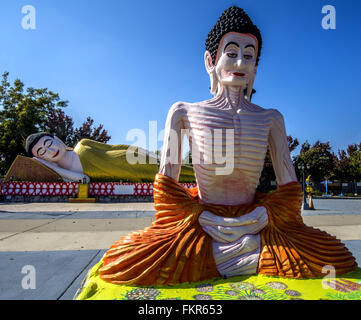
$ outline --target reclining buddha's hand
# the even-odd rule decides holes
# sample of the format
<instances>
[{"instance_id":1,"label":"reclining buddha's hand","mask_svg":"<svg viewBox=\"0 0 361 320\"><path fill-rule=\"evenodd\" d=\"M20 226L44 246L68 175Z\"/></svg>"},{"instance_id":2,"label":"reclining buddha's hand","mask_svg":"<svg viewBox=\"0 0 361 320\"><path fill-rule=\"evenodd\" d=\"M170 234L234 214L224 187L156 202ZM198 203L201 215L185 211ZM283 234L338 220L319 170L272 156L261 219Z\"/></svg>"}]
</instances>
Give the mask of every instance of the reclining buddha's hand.
<instances>
[{"instance_id":1,"label":"reclining buddha's hand","mask_svg":"<svg viewBox=\"0 0 361 320\"><path fill-rule=\"evenodd\" d=\"M268 218L267 209L262 206L256 208L252 211L240 217L234 218L227 218L218 216L208 211L203 211L199 217L199 221L204 231L210 235L214 241L222 243L228 243L236 241L246 234L258 234L268 223Z\"/></svg>"}]
</instances>

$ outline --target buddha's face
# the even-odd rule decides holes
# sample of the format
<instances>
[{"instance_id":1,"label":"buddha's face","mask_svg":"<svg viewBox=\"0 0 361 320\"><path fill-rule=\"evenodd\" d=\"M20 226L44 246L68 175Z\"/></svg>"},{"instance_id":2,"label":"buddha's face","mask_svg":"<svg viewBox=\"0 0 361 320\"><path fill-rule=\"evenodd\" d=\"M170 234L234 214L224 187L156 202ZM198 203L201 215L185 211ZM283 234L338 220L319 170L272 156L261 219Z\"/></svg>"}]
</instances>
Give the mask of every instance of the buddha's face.
<instances>
[{"instance_id":1,"label":"buddha's face","mask_svg":"<svg viewBox=\"0 0 361 320\"><path fill-rule=\"evenodd\" d=\"M44 136L39 139L39 140L34 146L32 149L32 153L35 157L48 161L52 162L56 162L62 158L65 155L66 151L66 147L65 145L60 139L51 137L52 136Z\"/></svg>"},{"instance_id":2,"label":"buddha's face","mask_svg":"<svg viewBox=\"0 0 361 320\"><path fill-rule=\"evenodd\" d=\"M256 38L251 35L233 32L229 32L223 36L220 42L216 58L215 71L219 82L223 85L237 86L246 87L249 82L255 77L257 68L256 63L258 44Z\"/></svg>"}]
</instances>

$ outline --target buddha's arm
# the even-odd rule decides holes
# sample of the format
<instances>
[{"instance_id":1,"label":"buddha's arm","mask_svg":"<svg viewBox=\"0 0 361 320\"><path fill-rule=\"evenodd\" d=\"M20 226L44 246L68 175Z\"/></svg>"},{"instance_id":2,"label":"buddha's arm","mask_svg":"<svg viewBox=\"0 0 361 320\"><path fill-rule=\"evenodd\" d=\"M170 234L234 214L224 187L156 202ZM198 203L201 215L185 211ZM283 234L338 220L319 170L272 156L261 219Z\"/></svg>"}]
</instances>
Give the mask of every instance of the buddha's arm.
<instances>
[{"instance_id":1,"label":"buddha's arm","mask_svg":"<svg viewBox=\"0 0 361 320\"><path fill-rule=\"evenodd\" d=\"M185 113L184 104L178 102L173 105L170 110L168 114L165 127L164 140L162 151L159 173L167 176L177 181L178 181L181 169L182 155L183 134L182 129L184 129L183 122L183 117Z\"/></svg>"},{"instance_id":2,"label":"buddha's arm","mask_svg":"<svg viewBox=\"0 0 361 320\"><path fill-rule=\"evenodd\" d=\"M275 110L272 124L269 137L269 146L270 154L278 185L284 185L291 182L297 181L297 179L292 161L290 155L283 116L276 110Z\"/></svg>"},{"instance_id":3,"label":"buddha's arm","mask_svg":"<svg viewBox=\"0 0 361 320\"><path fill-rule=\"evenodd\" d=\"M72 182L72 181L76 182L83 181L84 177L86 179L86 183L90 183L90 179L86 174L74 171L73 171L59 167L58 165L52 162L46 161L45 160L34 157L34 159L35 159L51 169L57 173L62 177L65 182Z\"/></svg>"}]
</instances>

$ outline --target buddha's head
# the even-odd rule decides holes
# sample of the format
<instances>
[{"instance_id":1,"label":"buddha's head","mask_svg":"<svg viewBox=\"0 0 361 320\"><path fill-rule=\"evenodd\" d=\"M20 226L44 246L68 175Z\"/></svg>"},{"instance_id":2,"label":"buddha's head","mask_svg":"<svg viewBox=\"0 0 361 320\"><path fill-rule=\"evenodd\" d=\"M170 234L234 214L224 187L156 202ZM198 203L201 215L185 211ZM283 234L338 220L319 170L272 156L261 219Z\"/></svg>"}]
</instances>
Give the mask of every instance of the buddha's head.
<instances>
[{"instance_id":1,"label":"buddha's head","mask_svg":"<svg viewBox=\"0 0 361 320\"><path fill-rule=\"evenodd\" d=\"M249 17L244 10L233 5L222 13L216 24L209 33L206 41L205 64L206 68L211 80L211 93L215 94L220 87L227 85L237 87L242 87L246 92L248 99L251 95L262 46L262 39L259 29L254 25Z\"/></svg>"},{"instance_id":2,"label":"buddha's head","mask_svg":"<svg viewBox=\"0 0 361 320\"><path fill-rule=\"evenodd\" d=\"M56 162L63 158L67 150L66 146L60 139L53 135L45 132L38 133L32 134L27 137L26 142L25 148L29 156L33 156L44 160L52 162Z\"/></svg>"}]
</instances>

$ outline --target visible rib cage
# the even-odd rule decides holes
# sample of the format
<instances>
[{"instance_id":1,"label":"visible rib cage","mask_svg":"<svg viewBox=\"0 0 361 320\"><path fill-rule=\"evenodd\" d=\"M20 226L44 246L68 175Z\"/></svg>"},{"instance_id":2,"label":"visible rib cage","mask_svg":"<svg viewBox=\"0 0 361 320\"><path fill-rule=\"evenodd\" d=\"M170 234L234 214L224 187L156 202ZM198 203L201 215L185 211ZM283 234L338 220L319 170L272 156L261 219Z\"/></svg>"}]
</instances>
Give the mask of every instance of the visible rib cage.
<instances>
[{"instance_id":1,"label":"visible rib cage","mask_svg":"<svg viewBox=\"0 0 361 320\"><path fill-rule=\"evenodd\" d=\"M260 108L252 111L246 109L237 113L232 109L227 108L227 101L223 98L217 98L198 104L188 104L186 115L183 116L182 128L186 129L192 154L192 159L201 199L206 202L211 200L214 204L214 199L208 198L216 193L212 190L217 182L221 177L216 172L216 168L221 168L226 166L226 161L232 162L234 169L230 174L223 176L224 179L233 181L241 187L246 183L248 190L255 190L263 168L265 155L267 150L269 133L272 121L273 109L267 110ZM245 190L240 188L238 193L233 198L238 200L245 197ZM233 152L226 157L226 152L229 147L233 147ZM234 130L227 139L226 134L227 130ZM217 163L216 154L219 159L223 159L223 163ZM236 181L236 178L240 178L245 181Z\"/></svg>"}]
</instances>

